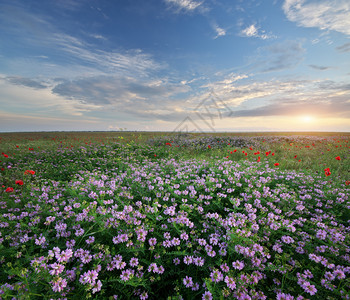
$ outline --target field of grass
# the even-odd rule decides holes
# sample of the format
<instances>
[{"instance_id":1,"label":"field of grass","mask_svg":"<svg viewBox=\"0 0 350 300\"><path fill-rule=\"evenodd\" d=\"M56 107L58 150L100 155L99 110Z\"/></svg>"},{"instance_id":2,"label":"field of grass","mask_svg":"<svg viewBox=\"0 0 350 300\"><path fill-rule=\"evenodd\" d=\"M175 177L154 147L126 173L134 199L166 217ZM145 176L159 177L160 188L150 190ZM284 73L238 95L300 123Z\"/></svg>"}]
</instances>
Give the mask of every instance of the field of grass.
<instances>
[{"instance_id":1,"label":"field of grass","mask_svg":"<svg viewBox=\"0 0 350 300\"><path fill-rule=\"evenodd\" d=\"M55 132L51 133L1 133L0 139L0 299L301 299L350 299L350 133L243 133L193 134L129 132Z\"/></svg>"}]
</instances>

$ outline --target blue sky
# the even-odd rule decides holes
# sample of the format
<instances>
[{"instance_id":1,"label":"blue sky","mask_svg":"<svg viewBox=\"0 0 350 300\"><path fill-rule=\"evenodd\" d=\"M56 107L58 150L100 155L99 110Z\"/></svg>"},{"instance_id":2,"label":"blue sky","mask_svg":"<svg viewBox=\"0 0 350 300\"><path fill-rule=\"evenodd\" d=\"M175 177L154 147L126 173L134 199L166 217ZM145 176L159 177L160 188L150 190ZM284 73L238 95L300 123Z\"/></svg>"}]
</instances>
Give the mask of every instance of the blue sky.
<instances>
[{"instance_id":1,"label":"blue sky","mask_svg":"<svg viewBox=\"0 0 350 300\"><path fill-rule=\"evenodd\" d=\"M350 131L350 2L346 0L168 0L130 0L120 1L98 0L0 0L0 131L112 130L223 131Z\"/></svg>"}]
</instances>

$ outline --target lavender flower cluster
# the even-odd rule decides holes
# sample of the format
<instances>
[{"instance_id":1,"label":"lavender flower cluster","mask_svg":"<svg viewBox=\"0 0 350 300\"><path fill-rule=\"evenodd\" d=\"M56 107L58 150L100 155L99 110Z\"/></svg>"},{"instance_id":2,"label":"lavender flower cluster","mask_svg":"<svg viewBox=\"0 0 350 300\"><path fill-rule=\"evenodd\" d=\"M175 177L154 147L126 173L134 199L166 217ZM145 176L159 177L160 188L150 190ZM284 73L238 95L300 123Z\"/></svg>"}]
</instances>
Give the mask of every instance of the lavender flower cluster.
<instances>
[{"instance_id":1,"label":"lavender flower cluster","mask_svg":"<svg viewBox=\"0 0 350 300\"><path fill-rule=\"evenodd\" d=\"M31 187L29 194L11 194L7 201L0 201L0 250L1 256L0 299L12 296L16 300L29 293L46 293L47 299L70 299L74 297L84 297L112 299L127 297L142 299L164 299L171 297L182 299L311 299L349 299L350 248L349 243L350 233L349 214L350 210L349 187L335 188L322 179L294 172L280 171L265 165L247 161L238 164L228 160L210 161L162 159L156 161L142 158L142 164L127 159L114 168L108 167L112 154L105 153L93 171L81 171L66 183L47 180ZM15 255L4 255L9 248Z\"/></svg>"}]
</instances>

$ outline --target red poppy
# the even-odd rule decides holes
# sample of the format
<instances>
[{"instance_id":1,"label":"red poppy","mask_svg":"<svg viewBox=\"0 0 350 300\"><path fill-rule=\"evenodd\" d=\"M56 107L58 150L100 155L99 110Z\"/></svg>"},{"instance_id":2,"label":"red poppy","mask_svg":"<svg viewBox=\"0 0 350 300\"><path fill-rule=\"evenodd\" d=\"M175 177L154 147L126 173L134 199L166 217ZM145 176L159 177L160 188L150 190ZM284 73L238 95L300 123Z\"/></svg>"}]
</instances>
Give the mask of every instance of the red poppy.
<instances>
[{"instance_id":1,"label":"red poppy","mask_svg":"<svg viewBox=\"0 0 350 300\"><path fill-rule=\"evenodd\" d=\"M237 152L236 148L233 152Z\"/></svg>"},{"instance_id":2,"label":"red poppy","mask_svg":"<svg viewBox=\"0 0 350 300\"><path fill-rule=\"evenodd\" d=\"M24 173L24 175L28 175L29 174L34 175L35 173L35 171L31 170L26 170Z\"/></svg>"},{"instance_id":3,"label":"red poppy","mask_svg":"<svg viewBox=\"0 0 350 300\"><path fill-rule=\"evenodd\" d=\"M156 157L156 154L154 154L154 157Z\"/></svg>"},{"instance_id":4,"label":"red poppy","mask_svg":"<svg viewBox=\"0 0 350 300\"><path fill-rule=\"evenodd\" d=\"M7 192L12 192L15 190L11 187L9 187L4 191Z\"/></svg>"},{"instance_id":5,"label":"red poppy","mask_svg":"<svg viewBox=\"0 0 350 300\"><path fill-rule=\"evenodd\" d=\"M251 147L248 149L253 150L253 148Z\"/></svg>"},{"instance_id":6,"label":"red poppy","mask_svg":"<svg viewBox=\"0 0 350 300\"><path fill-rule=\"evenodd\" d=\"M231 154L233 154L232 150L230 153Z\"/></svg>"},{"instance_id":7,"label":"red poppy","mask_svg":"<svg viewBox=\"0 0 350 300\"><path fill-rule=\"evenodd\" d=\"M260 158L261 160L260 155L257 160L257 162L260 162Z\"/></svg>"},{"instance_id":8,"label":"red poppy","mask_svg":"<svg viewBox=\"0 0 350 300\"><path fill-rule=\"evenodd\" d=\"M341 160L340 156L337 156L335 159L340 161Z\"/></svg>"},{"instance_id":9,"label":"red poppy","mask_svg":"<svg viewBox=\"0 0 350 300\"><path fill-rule=\"evenodd\" d=\"M211 147L212 146L208 145L208 149L211 149Z\"/></svg>"},{"instance_id":10,"label":"red poppy","mask_svg":"<svg viewBox=\"0 0 350 300\"><path fill-rule=\"evenodd\" d=\"M270 154L273 156L276 154L274 153Z\"/></svg>"},{"instance_id":11,"label":"red poppy","mask_svg":"<svg viewBox=\"0 0 350 300\"><path fill-rule=\"evenodd\" d=\"M15 184L22 185L24 184L22 180L17 180L16 179Z\"/></svg>"},{"instance_id":12,"label":"red poppy","mask_svg":"<svg viewBox=\"0 0 350 300\"><path fill-rule=\"evenodd\" d=\"M279 166L279 163L275 163L274 166Z\"/></svg>"},{"instance_id":13,"label":"red poppy","mask_svg":"<svg viewBox=\"0 0 350 300\"><path fill-rule=\"evenodd\" d=\"M16 145L17 148L19 148L19 145Z\"/></svg>"},{"instance_id":14,"label":"red poppy","mask_svg":"<svg viewBox=\"0 0 350 300\"><path fill-rule=\"evenodd\" d=\"M7 158L8 158L8 155L7 154L3 154L4 157Z\"/></svg>"},{"instance_id":15,"label":"red poppy","mask_svg":"<svg viewBox=\"0 0 350 300\"><path fill-rule=\"evenodd\" d=\"M325 170L324 168L325 174L327 176L331 175L330 168L326 168Z\"/></svg>"},{"instance_id":16,"label":"red poppy","mask_svg":"<svg viewBox=\"0 0 350 300\"><path fill-rule=\"evenodd\" d=\"M297 158L297 155L295 155L294 158Z\"/></svg>"},{"instance_id":17,"label":"red poppy","mask_svg":"<svg viewBox=\"0 0 350 300\"><path fill-rule=\"evenodd\" d=\"M346 180L345 185L350 185L350 181L347 181Z\"/></svg>"}]
</instances>

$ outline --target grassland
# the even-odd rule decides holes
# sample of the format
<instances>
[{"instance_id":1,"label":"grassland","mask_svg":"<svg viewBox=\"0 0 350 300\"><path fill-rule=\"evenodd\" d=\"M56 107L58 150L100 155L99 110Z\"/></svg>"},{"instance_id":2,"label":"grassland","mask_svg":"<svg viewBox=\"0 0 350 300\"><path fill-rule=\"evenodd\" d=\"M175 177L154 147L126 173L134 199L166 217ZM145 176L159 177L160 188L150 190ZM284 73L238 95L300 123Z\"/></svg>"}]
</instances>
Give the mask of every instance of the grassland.
<instances>
[{"instance_id":1,"label":"grassland","mask_svg":"<svg viewBox=\"0 0 350 300\"><path fill-rule=\"evenodd\" d=\"M350 299L350 249L349 245L350 193L350 133L245 133L189 134L133 132L45 132L41 133L0 133L0 157L0 298L5 299L254 299Z\"/></svg>"}]
</instances>

